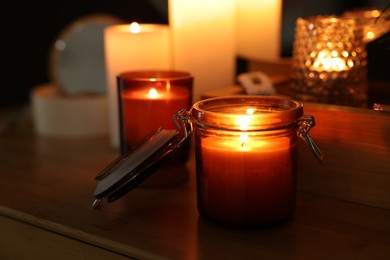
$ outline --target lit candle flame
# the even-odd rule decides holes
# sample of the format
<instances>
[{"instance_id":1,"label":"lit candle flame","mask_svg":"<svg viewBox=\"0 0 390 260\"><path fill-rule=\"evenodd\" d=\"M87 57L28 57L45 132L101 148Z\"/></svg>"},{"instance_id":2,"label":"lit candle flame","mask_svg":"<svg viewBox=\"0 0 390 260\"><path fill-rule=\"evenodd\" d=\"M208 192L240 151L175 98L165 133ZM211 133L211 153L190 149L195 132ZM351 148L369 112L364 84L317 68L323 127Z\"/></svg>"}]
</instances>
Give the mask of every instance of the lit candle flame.
<instances>
[{"instance_id":1,"label":"lit candle flame","mask_svg":"<svg viewBox=\"0 0 390 260\"><path fill-rule=\"evenodd\" d=\"M248 130L249 127L248 126L251 121L251 118L248 116L241 116L239 117L239 121L240 129L243 130ZM241 148L242 147L244 147L246 142L249 140L248 135L245 133L244 133L240 135ZM252 108L248 108L246 111L246 114L251 115L252 115L255 113L256 109Z\"/></svg>"},{"instance_id":2,"label":"lit candle flame","mask_svg":"<svg viewBox=\"0 0 390 260\"><path fill-rule=\"evenodd\" d=\"M348 52L342 52L340 56L337 51L331 51L324 50L319 53L317 58L316 60L313 64L314 69L321 71L323 70L331 72L334 71L340 71L347 70L351 67L347 66L345 58L348 56Z\"/></svg>"},{"instance_id":3,"label":"lit candle flame","mask_svg":"<svg viewBox=\"0 0 390 260\"><path fill-rule=\"evenodd\" d=\"M248 130L248 126L250 122L250 120L249 116L240 116L238 119L238 124L240 128L240 130Z\"/></svg>"},{"instance_id":4,"label":"lit candle flame","mask_svg":"<svg viewBox=\"0 0 390 260\"><path fill-rule=\"evenodd\" d=\"M171 87L171 85L169 81L166 83L166 90L169 91L170 91Z\"/></svg>"},{"instance_id":5,"label":"lit candle flame","mask_svg":"<svg viewBox=\"0 0 390 260\"><path fill-rule=\"evenodd\" d=\"M255 114L253 113L257 110L254 108L248 108L246 112L246 113L250 115Z\"/></svg>"},{"instance_id":6,"label":"lit candle flame","mask_svg":"<svg viewBox=\"0 0 390 260\"><path fill-rule=\"evenodd\" d=\"M137 34L138 33L142 30L141 29L140 25L136 22L132 22L130 25L130 29L129 27L131 33Z\"/></svg>"},{"instance_id":7,"label":"lit candle flame","mask_svg":"<svg viewBox=\"0 0 390 260\"><path fill-rule=\"evenodd\" d=\"M159 97L159 95L158 91L154 88L153 88L149 90L148 97L154 99Z\"/></svg>"}]
</instances>

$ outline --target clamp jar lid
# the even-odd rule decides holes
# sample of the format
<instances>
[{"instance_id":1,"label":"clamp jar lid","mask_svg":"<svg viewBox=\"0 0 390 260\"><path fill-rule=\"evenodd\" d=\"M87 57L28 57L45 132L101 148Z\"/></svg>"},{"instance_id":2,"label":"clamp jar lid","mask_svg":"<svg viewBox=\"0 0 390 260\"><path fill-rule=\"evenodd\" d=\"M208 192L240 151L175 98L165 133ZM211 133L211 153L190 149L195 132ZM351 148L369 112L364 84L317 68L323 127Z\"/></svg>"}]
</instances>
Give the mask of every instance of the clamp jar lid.
<instances>
[{"instance_id":1,"label":"clamp jar lid","mask_svg":"<svg viewBox=\"0 0 390 260\"><path fill-rule=\"evenodd\" d=\"M157 170L180 144L180 136L178 132L174 130L169 130L158 128L143 139L136 148L121 155L95 177L98 182L97 186L94 192L95 199L92 206L96 208L104 197L109 202L113 202L120 198L136 187Z\"/></svg>"}]
</instances>

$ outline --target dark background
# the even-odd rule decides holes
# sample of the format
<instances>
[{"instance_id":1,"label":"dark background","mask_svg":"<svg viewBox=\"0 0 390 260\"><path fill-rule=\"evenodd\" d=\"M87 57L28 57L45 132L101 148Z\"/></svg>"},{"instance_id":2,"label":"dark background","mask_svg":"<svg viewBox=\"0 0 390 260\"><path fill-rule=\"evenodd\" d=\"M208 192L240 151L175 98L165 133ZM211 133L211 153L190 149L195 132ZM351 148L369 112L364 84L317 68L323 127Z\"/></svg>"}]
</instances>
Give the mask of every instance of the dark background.
<instances>
[{"instance_id":1,"label":"dark background","mask_svg":"<svg viewBox=\"0 0 390 260\"><path fill-rule=\"evenodd\" d=\"M8 1L3 14L3 27L2 38L3 54L1 60L1 87L3 94L0 95L0 108L28 103L30 92L33 87L50 81L48 74L48 55L54 41L60 32L70 23L83 16L97 13L114 15L126 22L137 21L141 23L168 23L167 6L167 0L106 0L56 1L38 0L32 1L22 0ZM282 44L281 57L290 57L296 18L322 14L341 14L343 11L358 7L376 7L383 10L390 1L383 0L284 0L282 12Z\"/></svg>"}]
</instances>

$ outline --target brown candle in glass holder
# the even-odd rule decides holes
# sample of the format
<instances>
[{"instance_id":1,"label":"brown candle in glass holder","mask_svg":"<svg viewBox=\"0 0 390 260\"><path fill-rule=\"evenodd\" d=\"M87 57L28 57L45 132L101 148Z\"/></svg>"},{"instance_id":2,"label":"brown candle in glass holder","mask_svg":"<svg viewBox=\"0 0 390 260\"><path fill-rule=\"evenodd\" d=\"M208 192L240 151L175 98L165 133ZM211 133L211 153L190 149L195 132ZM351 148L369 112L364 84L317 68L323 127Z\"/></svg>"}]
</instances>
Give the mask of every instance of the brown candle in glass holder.
<instances>
[{"instance_id":1,"label":"brown candle in glass holder","mask_svg":"<svg viewBox=\"0 0 390 260\"><path fill-rule=\"evenodd\" d=\"M119 74L117 78L118 82L118 89L120 128L120 139L121 153L124 154L136 148L142 141L146 137L158 128L168 129L178 129L173 120L173 116L181 109L190 109L192 100L192 90L193 78L188 72L164 70L148 70L146 71L130 71ZM189 157L190 141L188 140L183 146L180 151L175 153L166 163L169 166L173 166L186 163Z\"/></svg>"}]
</instances>

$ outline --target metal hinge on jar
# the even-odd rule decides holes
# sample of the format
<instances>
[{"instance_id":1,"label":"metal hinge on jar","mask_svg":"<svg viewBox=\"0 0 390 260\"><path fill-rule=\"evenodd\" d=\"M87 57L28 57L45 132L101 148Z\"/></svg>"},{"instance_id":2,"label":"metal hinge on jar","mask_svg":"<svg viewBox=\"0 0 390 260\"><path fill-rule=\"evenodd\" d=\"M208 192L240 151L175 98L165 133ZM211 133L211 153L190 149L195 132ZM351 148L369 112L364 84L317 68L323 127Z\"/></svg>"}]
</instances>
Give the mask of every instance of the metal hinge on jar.
<instances>
[{"instance_id":1,"label":"metal hinge on jar","mask_svg":"<svg viewBox=\"0 0 390 260\"><path fill-rule=\"evenodd\" d=\"M304 140L306 144L312 152L315 157L322 163L323 163L323 154L315 142L309 134L310 129L315 126L315 121L313 116L311 115L303 115L303 117L299 119L299 127L297 133L298 137L299 137Z\"/></svg>"},{"instance_id":2,"label":"metal hinge on jar","mask_svg":"<svg viewBox=\"0 0 390 260\"><path fill-rule=\"evenodd\" d=\"M173 120L175 124L182 134L183 135L182 138L177 145L178 146L180 146L183 141L186 140L193 131L193 127L191 121L191 116L190 112L185 109L183 109L179 111L173 116Z\"/></svg>"}]
</instances>

